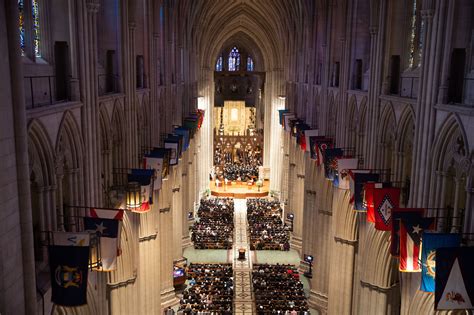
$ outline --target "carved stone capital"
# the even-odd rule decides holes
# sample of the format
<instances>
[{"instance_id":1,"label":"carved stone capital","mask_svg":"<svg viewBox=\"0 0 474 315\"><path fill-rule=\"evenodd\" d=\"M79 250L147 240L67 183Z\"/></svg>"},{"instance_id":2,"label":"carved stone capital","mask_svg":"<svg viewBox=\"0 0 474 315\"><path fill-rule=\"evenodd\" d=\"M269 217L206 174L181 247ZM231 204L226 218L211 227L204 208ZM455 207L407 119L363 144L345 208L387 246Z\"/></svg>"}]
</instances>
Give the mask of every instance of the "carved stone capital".
<instances>
[{"instance_id":1,"label":"carved stone capital","mask_svg":"<svg viewBox=\"0 0 474 315\"><path fill-rule=\"evenodd\" d=\"M99 11L100 5L99 1L95 0L87 0L86 3L87 11L92 14L96 14Z\"/></svg>"},{"instance_id":2,"label":"carved stone capital","mask_svg":"<svg viewBox=\"0 0 474 315\"><path fill-rule=\"evenodd\" d=\"M426 10L421 10L420 12L422 19L430 19L430 20L432 19L434 14L434 10L432 9L424 9Z\"/></svg>"}]
</instances>

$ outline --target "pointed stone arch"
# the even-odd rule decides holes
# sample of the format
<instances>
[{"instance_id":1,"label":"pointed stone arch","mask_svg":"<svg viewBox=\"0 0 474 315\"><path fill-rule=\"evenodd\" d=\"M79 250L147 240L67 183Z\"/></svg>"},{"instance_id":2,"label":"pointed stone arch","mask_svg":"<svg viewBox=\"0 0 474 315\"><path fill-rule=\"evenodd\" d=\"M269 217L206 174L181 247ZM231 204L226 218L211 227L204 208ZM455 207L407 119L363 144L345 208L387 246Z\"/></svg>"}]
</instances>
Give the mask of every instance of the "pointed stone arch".
<instances>
[{"instance_id":1,"label":"pointed stone arch","mask_svg":"<svg viewBox=\"0 0 474 315\"><path fill-rule=\"evenodd\" d=\"M40 231L56 230L56 208L55 204L56 200L54 194L56 187L55 167L54 163L55 159L55 155L47 132L43 125L40 121L33 119L28 123L28 152L30 168L30 176L32 215L35 261L39 262L35 271L39 272L47 267L47 255L46 248L42 246L42 242L45 241L45 234Z\"/></svg>"},{"instance_id":2,"label":"pointed stone arch","mask_svg":"<svg viewBox=\"0 0 474 315\"><path fill-rule=\"evenodd\" d=\"M354 147L356 150L357 138L357 125L358 119L357 102L356 98L353 94L349 99L347 112L346 133L346 143L347 147ZM357 150L356 153L357 155Z\"/></svg>"},{"instance_id":3,"label":"pointed stone arch","mask_svg":"<svg viewBox=\"0 0 474 315\"><path fill-rule=\"evenodd\" d=\"M397 128L395 112L393 106L391 102L387 102L384 106L381 113L378 129L378 134L379 134L377 143L379 152L377 155L378 160L376 164L382 169L390 169L390 172L388 172L388 177L384 180L391 180L390 175L393 172L394 168L395 159L393 158L394 154L395 146L396 132Z\"/></svg>"},{"instance_id":4,"label":"pointed stone arch","mask_svg":"<svg viewBox=\"0 0 474 315\"><path fill-rule=\"evenodd\" d=\"M467 196L471 188L469 178L471 174L472 164L471 148L469 148L466 135L461 122L456 115L450 114L446 119L439 130L435 139L431 154L432 158L431 168L432 174L432 179L430 187L431 207L452 209L452 211L435 210L429 211L443 218L438 221L438 230L445 231L455 232L463 229L466 221L469 225L470 211L466 211L467 201Z\"/></svg>"},{"instance_id":5,"label":"pointed stone arch","mask_svg":"<svg viewBox=\"0 0 474 315\"><path fill-rule=\"evenodd\" d=\"M413 147L415 128L415 114L411 105L407 105L401 115L397 128L396 147L397 161L395 164L395 168L393 172L395 177L395 181L400 182L402 190L400 204L403 206L407 206L410 199L409 195L411 182L410 179L412 172L412 165Z\"/></svg>"},{"instance_id":6,"label":"pointed stone arch","mask_svg":"<svg viewBox=\"0 0 474 315\"><path fill-rule=\"evenodd\" d=\"M116 100L113 107L111 124L111 128L112 154L112 165L113 181L113 185L125 185L125 178L121 171L127 167L126 158L126 136L124 132L125 130L123 127L125 123L125 119L124 114L122 107L122 103L118 100Z\"/></svg>"}]
</instances>

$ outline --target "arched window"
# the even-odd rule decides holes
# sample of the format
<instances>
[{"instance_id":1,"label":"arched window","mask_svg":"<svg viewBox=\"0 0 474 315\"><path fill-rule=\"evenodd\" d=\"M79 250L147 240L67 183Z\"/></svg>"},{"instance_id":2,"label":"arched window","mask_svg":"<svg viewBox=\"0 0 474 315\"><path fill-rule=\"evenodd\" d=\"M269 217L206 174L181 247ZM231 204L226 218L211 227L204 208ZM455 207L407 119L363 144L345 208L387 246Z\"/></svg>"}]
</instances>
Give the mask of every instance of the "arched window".
<instances>
[{"instance_id":1,"label":"arched window","mask_svg":"<svg viewBox=\"0 0 474 315\"><path fill-rule=\"evenodd\" d=\"M254 63L252 58L250 57L252 56L248 56L247 61L247 71L254 71Z\"/></svg>"},{"instance_id":2,"label":"arched window","mask_svg":"<svg viewBox=\"0 0 474 315\"><path fill-rule=\"evenodd\" d=\"M229 55L228 62L228 70L231 71L238 71L240 67L240 54L237 48L237 47L234 46L231 51Z\"/></svg>"},{"instance_id":3,"label":"arched window","mask_svg":"<svg viewBox=\"0 0 474 315\"><path fill-rule=\"evenodd\" d=\"M20 40L21 54L26 56L27 45L32 45L32 49L27 51L32 51L33 57L41 57L40 46L40 33L40 9L39 0L29 0L25 2L24 0L18 0L18 4L19 16L18 24L20 36ZM26 29L26 25L31 25L31 29ZM27 23L28 20L32 23Z\"/></svg>"},{"instance_id":4,"label":"arched window","mask_svg":"<svg viewBox=\"0 0 474 315\"><path fill-rule=\"evenodd\" d=\"M38 0L32 0L32 8L33 34L33 38L34 52L36 57L41 57L39 46L40 44L40 28L39 5Z\"/></svg>"},{"instance_id":5,"label":"arched window","mask_svg":"<svg viewBox=\"0 0 474 315\"><path fill-rule=\"evenodd\" d=\"M218 60L217 58L216 67L216 71L222 71L223 69L223 57L221 56L219 56Z\"/></svg>"},{"instance_id":6,"label":"arched window","mask_svg":"<svg viewBox=\"0 0 474 315\"><path fill-rule=\"evenodd\" d=\"M24 5L23 0L18 0L19 18L19 23L20 43L22 57L25 53L25 30L24 9Z\"/></svg>"},{"instance_id":7,"label":"arched window","mask_svg":"<svg viewBox=\"0 0 474 315\"><path fill-rule=\"evenodd\" d=\"M423 44L420 38L422 30L421 29L423 28L420 21L421 20L417 0L413 0L411 11L410 27L409 36L409 55L408 64L409 68L412 68L418 66L420 62L422 44Z\"/></svg>"}]
</instances>

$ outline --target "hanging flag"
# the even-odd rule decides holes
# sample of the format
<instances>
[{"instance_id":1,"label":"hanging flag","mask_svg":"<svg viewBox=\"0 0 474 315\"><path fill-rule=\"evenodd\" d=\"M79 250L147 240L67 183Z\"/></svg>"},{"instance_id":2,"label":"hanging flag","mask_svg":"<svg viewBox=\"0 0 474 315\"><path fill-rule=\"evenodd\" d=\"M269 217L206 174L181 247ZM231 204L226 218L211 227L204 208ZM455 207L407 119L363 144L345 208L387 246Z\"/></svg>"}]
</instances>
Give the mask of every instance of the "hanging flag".
<instances>
[{"instance_id":1,"label":"hanging flag","mask_svg":"<svg viewBox=\"0 0 474 315\"><path fill-rule=\"evenodd\" d=\"M279 115L279 123L283 128L284 124L284 118L283 114L288 113L289 111L289 109L280 109L279 111L278 109Z\"/></svg>"},{"instance_id":2,"label":"hanging flag","mask_svg":"<svg viewBox=\"0 0 474 315\"><path fill-rule=\"evenodd\" d=\"M143 168L145 169L149 169L154 170L154 177L153 190L155 191L160 190L162 185L163 165L163 158L157 157L152 154L148 154L144 156L143 161Z\"/></svg>"},{"instance_id":3,"label":"hanging flag","mask_svg":"<svg viewBox=\"0 0 474 315\"><path fill-rule=\"evenodd\" d=\"M296 134L297 139L297 143L304 152L306 150L306 146L305 131L310 129L311 127L305 123L301 123L296 126L297 130L297 136Z\"/></svg>"},{"instance_id":4,"label":"hanging flag","mask_svg":"<svg viewBox=\"0 0 474 315\"><path fill-rule=\"evenodd\" d=\"M379 174L373 173L369 170L351 170L349 173L351 195L350 202L354 204L353 209L356 211L367 211L366 207L364 203L364 184L368 182L379 182Z\"/></svg>"},{"instance_id":5,"label":"hanging flag","mask_svg":"<svg viewBox=\"0 0 474 315\"><path fill-rule=\"evenodd\" d=\"M349 189L350 185L349 175L349 171L353 169L357 169L358 165L358 159L354 158L343 158L345 157L338 159L338 173L337 186L341 189L345 189L345 190Z\"/></svg>"},{"instance_id":6,"label":"hanging flag","mask_svg":"<svg viewBox=\"0 0 474 315\"><path fill-rule=\"evenodd\" d=\"M337 178L338 162L338 158L341 158L343 155L343 150L340 148L326 148L323 153L324 157L324 167L325 175L326 179L333 181L336 176Z\"/></svg>"},{"instance_id":7,"label":"hanging flag","mask_svg":"<svg viewBox=\"0 0 474 315\"><path fill-rule=\"evenodd\" d=\"M309 138L313 136L318 136L319 132L319 130L318 129L314 129L312 130L305 130L304 132L305 150L306 152L310 152L310 140Z\"/></svg>"},{"instance_id":8,"label":"hanging flag","mask_svg":"<svg viewBox=\"0 0 474 315\"><path fill-rule=\"evenodd\" d=\"M318 166L319 166L323 163L323 159L322 152L323 152L328 148L332 148L333 146L333 140L324 136L314 136L310 137L310 145L311 159L315 160Z\"/></svg>"},{"instance_id":9,"label":"hanging flag","mask_svg":"<svg viewBox=\"0 0 474 315\"><path fill-rule=\"evenodd\" d=\"M158 158L162 160L162 179L164 179L168 176L169 172L169 162L171 153L171 149L161 148L157 148L155 147L149 154L149 156L151 156L155 158Z\"/></svg>"},{"instance_id":10,"label":"hanging flag","mask_svg":"<svg viewBox=\"0 0 474 315\"><path fill-rule=\"evenodd\" d=\"M400 195L400 189L395 187L383 188L377 188L376 184L373 193L375 220L375 228L378 230L387 231L391 231L392 210L399 207Z\"/></svg>"},{"instance_id":11,"label":"hanging flag","mask_svg":"<svg viewBox=\"0 0 474 315\"><path fill-rule=\"evenodd\" d=\"M425 230L433 229L434 223L434 218L402 218L400 221L400 255L399 270L405 272L421 272L421 267L419 263L420 249L422 234Z\"/></svg>"},{"instance_id":12,"label":"hanging flag","mask_svg":"<svg viewBox=\"0 0 474 315\"><path fill-rule=\"evenodd\" d=\"M375 223L374 202L374 195L375 185L378 184L382 184L380 183L368 182L364 184L364 197L363 206L366 208L367 212L367 221L370 222ZM382 187L377 187L380 188Z\"/></svg>"},{"instance_id":13,"label":"hanging flag","mask_svg":"<svg viewBox=\"0 0 474 315\"><path fill-rule=\"evenodd\" d=\"M90 233L84 232L69 232L55 231L53 232L52 233L52 245L67 246L89 246L90 244Z\"/></svg>"},{"instance_id":14,"label":"hanging flag","mask_svg":"<svg viewBox=\"0 0 474 315\"><path fill-rule=\"evenodd\" d=\"M288 132L291 130L290 125L290 119L294 119L295 117L296 116L292 113L287 113L282 115L284 115L284 129L287 133Z\"/></svg>"},{"instance_id":15,"label":"hanging flag","mask_svg":"<svg viewBox=\"0 0 474 315\"><path fill-rule=\"evenodd\" d=\"M436 268L435 291L435 310L449 310L462 309L469 310L474 309L473 303L474 299L474 247L456 247L452 248L438 248L436 252Z\"/></svg>"},{"instance_id":16,"label":"hanging flag","mask_svg":"<svg viewBox=\"0 0 474 315\"><path fill-rule=\"evenodd\" d=\"M422 269L421 290L427 292L434 292L435 290L436 259L436 252L438 248L447 247L459 247L461 240L461 235L452 233L430 233L426 232L423 234L422 245L422 250L421 259Z\"/></svg>"},{"instance_id":17,"label":"hanging flag","mask_svg":"<svg viewBox=\"0 0 474 315\"><path fill-rule=\"evenodd\" d=\"M121 224L123 217L123 210L103 210L91 208L88 217L84 217L84 229L89 232L96 233L99 238L100 236L100 257L101 265L94 267L95 270L100 271L109 271L116 270L117 266L117 257L120 252L119 246L120 242L120 234ZM99 261L98 257L91 257L91 262Z\"/></svg>"},{"instance_id":18,"label":"hanging flag","mask_svg":"<svg viewBox=\"0 0 474 315\"><path fill-rule=\"evenodd\" d=\"M134 212L146 212L152 209L151 208L150 205L153 204L153 187L154 179L153 181L154 170L144 169L132 169L130 174L128 174L128 182L138 182L141 187L141 195L142 199L141 202L141 206L131 210Z\"/></svg>"},{"instance_id":19,"label":"hanging flag","mask_svg":"<svg viewBox=\"0 0 474 315\"><path fill-rule=\"evenodd\" d=\"M205 110L203 109L197 109L196 112L198 116L198 129L200 129L203 123L205 115Z\"/></svg>"},{"instance_id":20,"label":"hanging flag","mask_svg":"<svg viewBox=\"0 0 474 315\"><path fill-rule=\"evenodd\" d=\"M169 136L168 137L168 138L164 140L164 147L168 149L171 149L170 164L172 166L176 165L178 164L179 154L179 140L177 140Z\"/></svg>"},{"instance_id":21,"label":"hanging flag","mask_svg":"<svg viewBox=\"0 0 474 315\"><path fill-rule=\"evenodd\" d=\"M87 246L64 246L52 245L48 247L52 294L51 301L55 304L63 306L78 306L87 304L87 286L88 272L89 252L90 248Z\"/></svg>"},{"instance_id":22,"label":"hanging flag","mask_svg":"<svg viewBox=\"0 0 474 315\"><path fill-rule=\"evenodd\" d=\"M399 257L400 253L400 219L410 219L417 220L423 217L425 209L421 208L394 208L392 211L392 222L390 252L392 256Z\"/></svg>"},{"instance_id":23,"label":"hanging flag","mask_svg":"<svg viewBox=\"0 0 474 315\"><path fill-rule=\"evenodd\" d=\"M183 151L185 151L188 149L189 145L190 137L190 130L179 126L173 129L175 134L183 136Z\"/></svg>"}]
</instances>

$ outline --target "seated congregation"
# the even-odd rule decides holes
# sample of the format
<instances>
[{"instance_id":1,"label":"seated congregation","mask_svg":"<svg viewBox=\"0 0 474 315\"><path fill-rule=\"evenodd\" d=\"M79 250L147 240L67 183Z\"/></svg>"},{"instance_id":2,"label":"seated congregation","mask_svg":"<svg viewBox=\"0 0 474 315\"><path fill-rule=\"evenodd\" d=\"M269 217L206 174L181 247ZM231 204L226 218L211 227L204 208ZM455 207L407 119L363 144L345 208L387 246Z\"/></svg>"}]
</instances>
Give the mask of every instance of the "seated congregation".
<instances>
[{"instance_id":1,"label":"seated congregation","mask_svg":"<svg viewBox=\"0 0 474 315\"><path fill-rule=\"evenodd\" d=\"M233 270L231 264L199 264L191 263L188 268L187 272L189 283L189 288L184 289L183 296L180 300L180 304L178 314L218 314L231 315L233 312Z\"/></svg>"},{"instance_id":2,"label":"seated congregation","mask_svg":"<svg viewBox=\"0 0 474 315\"><path fill-rule=\"evenodd\" d=\"M201 199L200 206L198 212L198 217L192 228L192 233L191 238L194 244L194 249L228 249L232 248L234 224L234 200L231 198L210 198L208 199Z\"/></svg>"},{"instance_id":3,"label":"seated congregation","mask_svg":"<svg viewBox=\"0 0 474 315\"><path fill-rule=\"evenodd\" d=\"M294 265L288 265L278 264L274 265L266 264L254 264L252 274L253 289L255 298L257 314L288 314L292 315L299 314L304 315L309 313L309 309L303 289L303 285L299 279L299 274Z\"/></svg>"},{"instance_id":4,"label":"seated congregation","mask_svg":"<svg viewBox=\"0 0 474 315\"><path fill-rule=\"evenodd\" d=\"M289 227L284 224L282 220L282 209L278 201L261 198L249 198L247 201L247 218L250 230L250 250L282 250L287 251L290 249L289 240Z\"/></svg>"},{"instance_id":5,"label":"seated congregation","mask_svg":"<svg viewBox=\"0 0 474 315\"><path fill-rule=\"evenodd\" d=\"M259 173L259 166L254 164L225 164L223 168L223 178L232 181L243 181L245 182L251 180L257 180Z\"/></svg>"}]
</instances>

